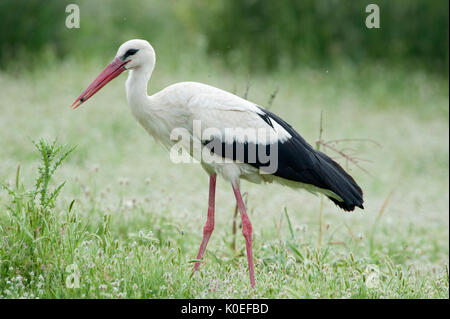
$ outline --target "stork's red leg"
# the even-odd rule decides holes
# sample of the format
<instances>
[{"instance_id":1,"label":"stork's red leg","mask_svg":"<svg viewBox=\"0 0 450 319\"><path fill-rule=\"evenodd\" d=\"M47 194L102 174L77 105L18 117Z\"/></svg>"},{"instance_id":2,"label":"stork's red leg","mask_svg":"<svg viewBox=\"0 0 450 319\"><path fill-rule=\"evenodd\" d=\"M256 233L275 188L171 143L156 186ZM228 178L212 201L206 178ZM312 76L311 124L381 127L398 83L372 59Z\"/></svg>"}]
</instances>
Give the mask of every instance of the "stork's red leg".
<instances>
[{"instance_id":1,"label":"stork's red leg","mask_svg":"<svg viewBox=\"0 0 450 319\"><path fill-rule=\"evenodd\" d=\"M209 240L214 228L214 218L215 200L216 174L210 175L209 196L208 211L207 220L203 229L203 238L197 256L197 260L201 259L206 249ZM196 272L201 262L196 262L194 266L194 272Z\"/></svg>"},{"instance_id":2,"label":"stork's red leg","mask_svg":"<svg viewBox=\"0 0 450 319\"><path fill-rule=\"evenodd\" d=\"M246 211L245 205L242 198L239 187L239 183L232 183L233 190L236 198L237 204L239 208L241 214L243 231L244 239L245 237L247 255L249 272L251 286L255 288L254 267L253 263L252 242L252 226Z\"/></svg>"}]
</instances>

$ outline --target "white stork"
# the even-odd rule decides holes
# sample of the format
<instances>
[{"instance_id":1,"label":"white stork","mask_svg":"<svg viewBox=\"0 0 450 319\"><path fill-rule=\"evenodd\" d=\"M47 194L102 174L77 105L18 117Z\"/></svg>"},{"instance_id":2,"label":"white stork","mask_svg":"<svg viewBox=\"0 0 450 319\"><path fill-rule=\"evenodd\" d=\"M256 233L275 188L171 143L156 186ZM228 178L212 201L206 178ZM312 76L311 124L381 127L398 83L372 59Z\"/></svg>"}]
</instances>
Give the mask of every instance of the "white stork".
<instances>
[{"instance_id":1,"label":"white stork","mask_svg":"<svg viewBox=\"0 0 450 319\"><path fill-rule=\"evenodd\" d=\"M147 96L147 85L155 65L155 51L147 41L137 39L126 42L120 46L114 59L77 99L72 105L74 109L87 100L110 81L126 70L130 71L126 84L127 100L136 119L150 135L169 149L177 143L170 134L175 130L182 129L189 135L190 141L181 144L192 155L198 151L202 154L200 161L203 167L209 175L209 198L207 220L203 230L203 237L194 267L194 273L198 268L214 227L215 191L217 173L231 183L241 216L246 247L251 287L255 286L252 250L252 227L239 188L239 177L255 183L266 182L277 182L296 189L303 188L314 193L323 193L338 206L347 211L352 211L356 206L363 209L363 194L361 189L350 175L345 172L341 166L324 154L314 149L287 123L279 117L257 105L233 94L211 86L195 82L183 82L174 84L151 96ZM248 133L247 129L259 130L257 135ZM209 154L211 160L204 160L203 154ZM200 129L195 128L196 121L201 125ZM197 146L197 150L190 148L192 144Z\"/></svg>"}]
</instances>

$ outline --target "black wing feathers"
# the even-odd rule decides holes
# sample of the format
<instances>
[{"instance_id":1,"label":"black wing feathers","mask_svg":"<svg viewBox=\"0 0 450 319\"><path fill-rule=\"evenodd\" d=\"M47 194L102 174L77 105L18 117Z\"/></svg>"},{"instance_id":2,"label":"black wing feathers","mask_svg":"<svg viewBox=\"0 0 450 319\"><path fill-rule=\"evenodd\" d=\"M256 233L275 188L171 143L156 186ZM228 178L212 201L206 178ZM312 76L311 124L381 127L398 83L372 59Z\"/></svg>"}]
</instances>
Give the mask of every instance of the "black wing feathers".
<instances>
[{"instance_id":1,"label":"black wing feathers","mask_svg":"<svg viewBox=\"0 0 450 319\"><path fill-rule=\"evenodd\" d=\"M270 118L266 113L262 114L257 113L267 124L273 128L273 125Z\"/></svg>"}]
</instances>

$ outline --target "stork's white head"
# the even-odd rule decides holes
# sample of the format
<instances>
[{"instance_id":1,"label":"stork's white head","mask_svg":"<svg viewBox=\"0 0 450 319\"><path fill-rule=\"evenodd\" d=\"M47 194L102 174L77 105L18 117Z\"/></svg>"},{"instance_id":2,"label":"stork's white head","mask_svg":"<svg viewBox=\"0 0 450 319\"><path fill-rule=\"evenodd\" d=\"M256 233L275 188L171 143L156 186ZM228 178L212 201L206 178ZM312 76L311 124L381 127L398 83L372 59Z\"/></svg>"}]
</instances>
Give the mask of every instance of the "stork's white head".
<instances>
[{"instance_id":1,"label":"stork's white head","mask_svg":"<svg viewBox=\"0 0 450 319\"><path fill-rule=\"evenodd\" d=\"M116 58L120 59L121 61L126 62L125 69L136 69L142 67L153 69L155 62L155 53L153 47L145 40L138 39L134 39L126 42L122 44L119 48L117 52Z\"/></svg>"},{"instance_id":2,"label":"stork's white head","mask_svg":"<svg viewBox=\"0 0 450 319\"><path fill-rule=\"evenodd\" d=\"M134 39L126 42L120 46L114 59L75 101L72 105L74 109L86 101L109 82L123 72L127 70L135 70L142 69L149 73L153 70L155 63L155 53L151 45L146 40Z\"/></svg>"}]
</instances>

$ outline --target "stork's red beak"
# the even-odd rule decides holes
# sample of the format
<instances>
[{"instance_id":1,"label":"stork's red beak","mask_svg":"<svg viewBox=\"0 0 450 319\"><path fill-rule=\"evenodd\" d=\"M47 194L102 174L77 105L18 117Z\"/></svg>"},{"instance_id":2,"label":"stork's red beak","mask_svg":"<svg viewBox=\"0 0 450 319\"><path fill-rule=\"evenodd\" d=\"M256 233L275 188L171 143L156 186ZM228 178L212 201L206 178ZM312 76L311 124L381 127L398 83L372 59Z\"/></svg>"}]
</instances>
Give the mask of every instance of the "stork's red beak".
<instances>
[{"instance_id":1,"label":"stork's red beak","mask_svg":"<svg viewBox=\"0 0 450 319\"><path fill-rule=\"evenodd\" d=\"M73 109L77 108L80 105L86 101L109 82L116 77L121 73L126 70L124 65L130 61L123 61L118 58L115 58L97 77L79 97L75 101L72 105Z\"/></svg>"}]
</instances>

